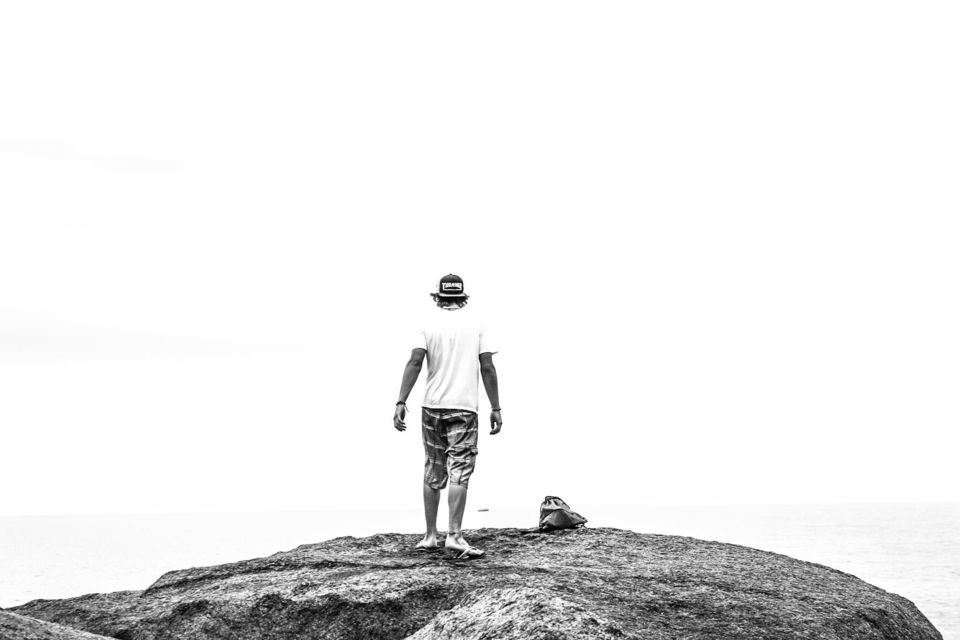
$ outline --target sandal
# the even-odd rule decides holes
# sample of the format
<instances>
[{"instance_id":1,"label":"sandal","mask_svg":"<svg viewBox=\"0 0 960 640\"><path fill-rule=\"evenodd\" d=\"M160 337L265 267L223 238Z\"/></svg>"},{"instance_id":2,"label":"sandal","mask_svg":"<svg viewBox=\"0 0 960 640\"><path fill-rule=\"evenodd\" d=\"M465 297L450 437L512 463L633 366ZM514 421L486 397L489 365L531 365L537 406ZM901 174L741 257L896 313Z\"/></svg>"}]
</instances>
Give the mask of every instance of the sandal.
<instances>
[{"instance_id":1,"label":"sandal","mask_svg":"<svg viewBox=\"0 0 960 640\"><path fill-rule=\"evenodd\" d=\"M449 547L445 547L445 550L448 556L454 556L453 560L470 560L479 558L485 556L485 551L468 545L466 548Z\"/></svg>"}]
</instances>

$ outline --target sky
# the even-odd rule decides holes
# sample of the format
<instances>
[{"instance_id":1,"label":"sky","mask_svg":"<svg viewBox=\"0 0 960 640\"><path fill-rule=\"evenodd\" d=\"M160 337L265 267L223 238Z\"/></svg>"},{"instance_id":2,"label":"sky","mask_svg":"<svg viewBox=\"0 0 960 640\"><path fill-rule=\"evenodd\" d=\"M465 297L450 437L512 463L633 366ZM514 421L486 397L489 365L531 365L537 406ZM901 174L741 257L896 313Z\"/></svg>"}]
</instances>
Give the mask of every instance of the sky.
<instances>
[{"instance_id":1,"label":"sky","mask_svg":"<svg viewBox=\"0 0 960 640\"><path fill-rule=\"evenodd\" d=\"M536 506L544 495L560 495L574 506L960 500L956 471L960 372L959 71L958 6L949 2L630 2L191 2L5 2L0 21L0 515L418 507L423 467L418 418L423 378L411 394L411 429L399 434L391 424L410 336L441 275L459 273L475 308L497 333L503 432L491 438L483 427L469 504L478 507Z\"/></svg>"}]
</instances>

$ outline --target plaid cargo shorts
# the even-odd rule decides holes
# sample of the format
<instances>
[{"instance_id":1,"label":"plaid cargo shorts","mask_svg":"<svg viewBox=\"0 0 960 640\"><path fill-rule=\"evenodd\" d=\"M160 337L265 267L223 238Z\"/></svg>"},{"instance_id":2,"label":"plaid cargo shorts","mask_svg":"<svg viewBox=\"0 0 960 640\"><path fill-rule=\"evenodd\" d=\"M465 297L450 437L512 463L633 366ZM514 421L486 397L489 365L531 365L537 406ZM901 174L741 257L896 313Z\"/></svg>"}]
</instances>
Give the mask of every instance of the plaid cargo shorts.
<instances>
[{"instance_id":1,"label":"plaid cargo shorts","mask_svg":"<svg viewBox=\"0 0 960 640\"><path fill-rule=\"evenodd\" d=\"M425 454L424 482L434 489L442 489L446 487L448 479L453 484L457 484L466 488L475 467L475 460L478 453L478 414L472 411L457 409L439 409L422 407L422 431Z\"/></svg>"}]
</instances>

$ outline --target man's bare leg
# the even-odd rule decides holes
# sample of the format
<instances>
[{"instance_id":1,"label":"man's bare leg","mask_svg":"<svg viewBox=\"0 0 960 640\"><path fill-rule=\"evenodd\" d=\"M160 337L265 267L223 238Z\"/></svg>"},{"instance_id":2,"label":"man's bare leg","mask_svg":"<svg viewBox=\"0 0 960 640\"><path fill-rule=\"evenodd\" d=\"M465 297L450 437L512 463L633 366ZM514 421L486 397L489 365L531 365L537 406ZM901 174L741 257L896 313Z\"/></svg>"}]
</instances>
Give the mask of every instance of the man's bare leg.
<instances>
[{"instance_id":1,"label":"man's bare leg","mask_svg":"<svg viewBox=\"0 0 960 640\"><path fill-rule=\"evenodd\" d=\"M426 525L426 534L420 546L426 546L435 547L437 544L438 531L437 530L437 517L440 498L440 490L431 488L425 481L423 484L423 496L424 510Z\"/></svg>"},{"instance_id":2,"label":"man's bare leg","mask_svg":"<svg viewBox=\"0 0 960 640\"><path fill-rule=\"evenodd\" d=\"M449 526L446 543L449 546L461 548L468 546L462 535L461 529L467 496L467 487L457 484L449 483L448 490Z\"/></svg>"}]
</instances>

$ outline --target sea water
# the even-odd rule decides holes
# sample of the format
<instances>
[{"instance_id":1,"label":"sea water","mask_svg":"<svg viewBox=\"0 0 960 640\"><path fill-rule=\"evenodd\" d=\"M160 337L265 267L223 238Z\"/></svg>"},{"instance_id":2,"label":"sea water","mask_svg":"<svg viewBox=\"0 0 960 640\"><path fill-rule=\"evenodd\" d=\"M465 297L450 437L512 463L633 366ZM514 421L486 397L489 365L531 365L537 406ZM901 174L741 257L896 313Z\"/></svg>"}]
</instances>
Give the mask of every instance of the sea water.
<instances>
[{"instance_id":1,"label":"sea water","mask_svg":"<svg viewBox=\"0 0 960 640\"><path fill-rule=\"evenodd\" d=\"M258 557L342 535L362 536L380 532L422 532L422 515L417 509L384 511L307 511L264 513L34 517L0 517L0 607L10 607L38 598L63 598L86 593L145 588L165 571ZM590 508L584 505L571 505L589 519L588 526L609 526L649 533L675 534L734 543L779 553L840 569L888 591L902 595L914 602L948 640L960 640L960 503L693 507ZM494 505L472 505L465 518L465 528L537 525L538 504L524 510L498 508ZM447 516L441 508L441 524Z\"/></svg>"}]
</instances>

